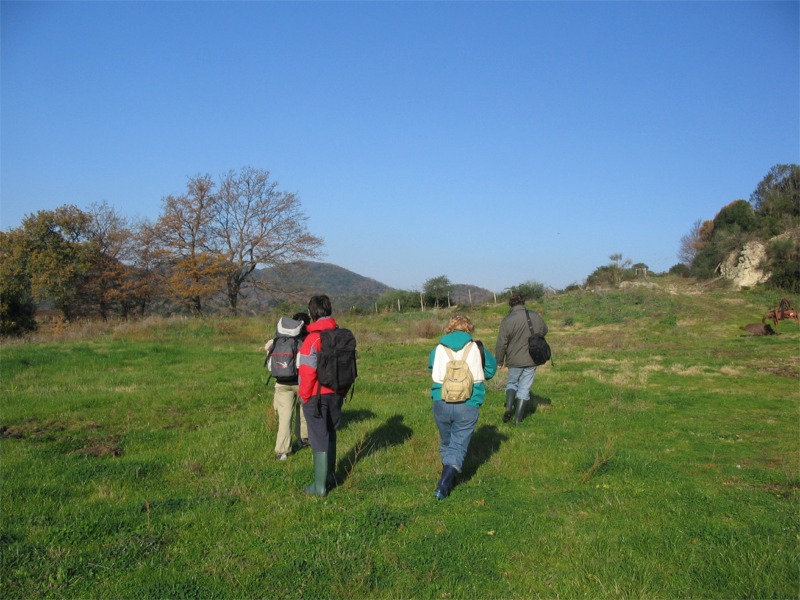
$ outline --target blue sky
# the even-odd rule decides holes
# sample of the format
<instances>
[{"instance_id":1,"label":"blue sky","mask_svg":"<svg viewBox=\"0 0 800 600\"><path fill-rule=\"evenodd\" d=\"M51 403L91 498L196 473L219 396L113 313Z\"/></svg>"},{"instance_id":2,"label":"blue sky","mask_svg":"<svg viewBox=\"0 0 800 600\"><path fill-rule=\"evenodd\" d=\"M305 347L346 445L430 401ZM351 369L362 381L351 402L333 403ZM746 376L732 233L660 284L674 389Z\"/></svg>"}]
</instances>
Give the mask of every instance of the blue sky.
<instances>
[{"instance_id":1,"label":"blue sky","mask_svg":"<svg viewBox=\"0 0 800 600\"><path fill-rule=\"evenodd\" d=\"M497 291L532 279L559 288L583 280L615 252L662 272L676 263L680 239L698 219L711 219L727 202L748 197L774 164L800 163L800 3L793 2L1 2L0 229L18 227L24 215L70 203L84 209L104 200L128 217L156 219L166 195L183 193L188 177L207 173L215 176L247 166L269 170L281 189L299 194L311 232L325 239L325 260L397 288L418 290L430 278L445 274L452 283L471 283Z\"/></svg>"}]
</instances>

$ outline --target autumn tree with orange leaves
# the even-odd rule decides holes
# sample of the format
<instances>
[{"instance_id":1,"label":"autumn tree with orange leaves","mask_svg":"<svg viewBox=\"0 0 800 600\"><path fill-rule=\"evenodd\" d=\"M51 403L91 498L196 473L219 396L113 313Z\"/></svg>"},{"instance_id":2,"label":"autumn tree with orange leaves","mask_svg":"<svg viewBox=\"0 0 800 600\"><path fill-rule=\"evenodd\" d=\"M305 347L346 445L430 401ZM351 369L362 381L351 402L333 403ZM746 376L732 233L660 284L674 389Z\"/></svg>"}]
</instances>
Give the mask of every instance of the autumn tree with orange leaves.
<instances>
[{"instance_id":1,"label":"autumn tree with orange leaves","mask_svg":"<svg viewBox=\"0 0 800 600\"><path fill-rule=\"evenodd\" d=\"M32 299L36 302L50 300L57 309L61 310L66 320L71 320L84 313L79 298L80 288L84 285L93 257L93 251L89 243L89 215L72 205L65 205L53 210L44 210L24 218L16 239L19 246L17 255L26 274Z\"/></svg>"},{"instance_id":2,"label":"autumn tree with orange leaves","mask_svg":"<svg viewBox=\"0 0 800 600\"><path fill-rule=\"evenodd\" d=\"M238 302L248 288L275 289L252 275L258 267L274 267L319 255L323 240L309 233L297 194L281 191L266 170L245 167L238 172L230 171L217 183L207 174L189 178L184 194L165 196L162 213L155 222L145 221L134 226L105 202L91 205L87 213L70 204L25 217L21 227L0 234L0 286L4 291L0 304L0 334L18 333L35 328L34 314L37 304L48 301L61 310L66 321L81 317L141 314L155 300L167 300L166 307L179 305L195 316L202 314L213 298L224 297L231 312L236 315Z\"/></svg>"},{"instance_id":3,"label":"autumn tree with orange leaves","mask_svg":"<svg viewBox=\"0 0 800 600\"><path fill-rule=\"evenodd\" d=\"M210 296L222 289L226 270L226 265L214 235L213 222L218 198L214 192L215 184L209 175L202 175L190 179L185 193L177 196L170 195L163 199L163 211L153 229L153 240L157 245L155 253L163 274L163 282L167 293L182 304L194 315L202 315L204 303Z\"/></svg>"}]
</instances>

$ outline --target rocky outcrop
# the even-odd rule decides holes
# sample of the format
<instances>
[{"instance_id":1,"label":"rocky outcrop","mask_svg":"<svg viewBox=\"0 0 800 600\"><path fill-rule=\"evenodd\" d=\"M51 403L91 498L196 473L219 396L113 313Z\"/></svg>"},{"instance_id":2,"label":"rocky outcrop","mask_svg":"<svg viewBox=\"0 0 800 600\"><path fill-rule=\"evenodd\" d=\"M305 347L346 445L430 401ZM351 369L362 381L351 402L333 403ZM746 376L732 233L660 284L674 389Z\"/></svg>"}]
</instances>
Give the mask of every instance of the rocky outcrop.
<instances>
[{"instance_id":1,"label":"rocky outcrop","mask_svg":"<svg viewBox=\"0 0 800 600\"><path fill-rule=\"evenodd\" d=\"M767 281L770 276L770 272L761 268L766 264L766 253L768 244L780 240L791 239L800 243L800 228L794 228L772 238L767 242L756 240L748 242L743 249L737 252L732 252L724 262L720 264L719 269L720 274L723 278L732 280L734 285L739 288L751 287Z\"/></svg>"},{"instance_id":2,"label":"rocky outcrop","mask_svg":"<svg viewBox=\"0 0 800 600\"><path fill-rule=\"evenodd\" d=\"M759 240L754 240L745 244L744 248L737 252L731 252L727 259L719 267L719 273L723 278L732 280L734 285L739 288L750 287L766 282L770 276L770 272L760 268L766 264L767 254L767 245L775 241L791 239L800 243L800 227L796 227L774 237L767 242L763 242Z\"/></svg>"},{"instance_id":3,"label":"rocky outcrop","mask_svg":"<svg viewBox=\"0 0 800 600\"><path fill-rule=\"evenodd\" d=\"M723 278L732 280L734 285L739 288L750 287L766 282L769 278L769 273L760 268L766 258L766 244L758 240L754 240L745 244L742 250L738 252L732 252L720 266L720 273Z\"/></svg>"}]
</instances>

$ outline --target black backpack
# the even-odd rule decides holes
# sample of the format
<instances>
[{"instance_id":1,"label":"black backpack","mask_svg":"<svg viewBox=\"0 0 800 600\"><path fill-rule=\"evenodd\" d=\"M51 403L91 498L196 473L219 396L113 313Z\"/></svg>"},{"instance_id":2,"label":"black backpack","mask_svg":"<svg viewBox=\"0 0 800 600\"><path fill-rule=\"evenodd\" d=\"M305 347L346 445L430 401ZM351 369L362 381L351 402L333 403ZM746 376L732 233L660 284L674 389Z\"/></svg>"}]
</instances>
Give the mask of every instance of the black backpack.
<instances>
[{"instance_id":1,"label":"black backpack","mask_svg":"<svg viewBox=\"0 0 800 600\"><path fill-rule=\"evenodd\" d=\"M287 382L296 383L298 375L296 356L302 341L302 335L304 328L304 322L282 317L279 322L272 345L266 357L264 365L269 369L270 375L267 380L267 385L274 376L279 383Z\"/></svg>"},{"instance_id":2,"label":"black backpack","mask_svg":"<svg viewBox=\"0 0 800 600\"><path fill-rule=\"evenodd\" d=\"M356 350L356 339L350 330L338 328L320 331L320 349L317 354L317 379L319 384L317 394L318 398L321 394L321 387L325 386L336 391L337 395L344 397L352 387L357 377Z\"/></svg>"},{"instance_id":3,"label":"black backpack","mask_svg":"<svg viewBox=\"0 0 800 600\"><path fill-rule=\"evenodd\" d=\"M528 339L528 350L530 355L534 362L534 366L541 366L551 359L551 349L544 335L534 332L528 311L525 312L531 334Z\"/></svg>"}]
</instances>

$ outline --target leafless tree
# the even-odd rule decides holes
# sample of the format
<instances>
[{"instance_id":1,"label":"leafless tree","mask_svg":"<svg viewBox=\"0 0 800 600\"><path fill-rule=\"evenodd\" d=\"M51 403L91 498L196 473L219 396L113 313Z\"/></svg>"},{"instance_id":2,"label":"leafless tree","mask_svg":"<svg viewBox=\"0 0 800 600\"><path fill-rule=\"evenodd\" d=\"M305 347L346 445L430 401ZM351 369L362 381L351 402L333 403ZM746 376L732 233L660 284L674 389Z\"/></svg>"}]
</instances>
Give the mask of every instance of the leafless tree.
<instances>
[{"instance_id":1,"label":"leafless tree","mask_svg":"<svg viewBox=\"0 0 800 600\"><path fill-rule=\"evenodd\" d=\"M679 261L685 265L690 266L698 252L702 249L705 244L703 237L704 224L702 220L696 220L691 229L688 233L681 237L678 255Z\"/></svg>"},{"instance_id":2,"label":"leafless tree","mask_svg":"<svg viewBox=\"0 0 800 600\"><path fill-rule=\"evenodd\" d=\"M215 207L212 230L215 245L224 258L226 265L225 275L227 299L231 311L236 314L238 310L238 301L247 287L265 286L268 290L271 282L257 281L252 275L257 267L276 267L302 259L319 257L324 240L309 233L306 226L308 219L302 211L299 197L294 193L279 190L277 182L270 179L269 171L245 166L238 173L231 171L222 177Z\"/></svg>"}]
</instances>

